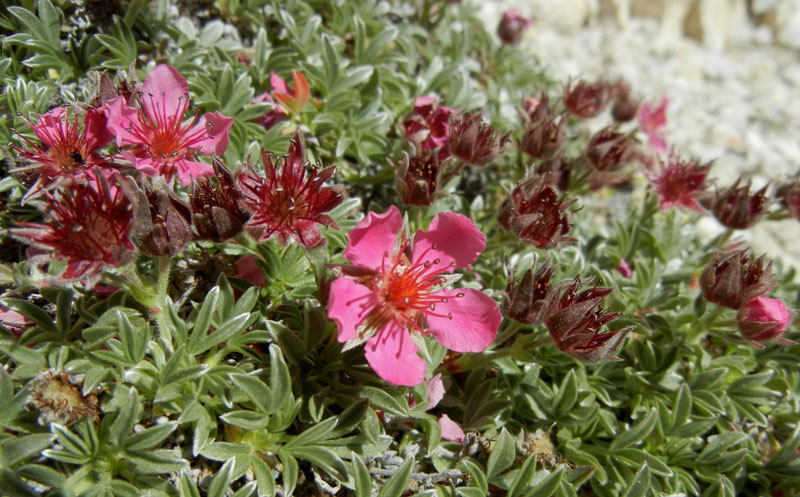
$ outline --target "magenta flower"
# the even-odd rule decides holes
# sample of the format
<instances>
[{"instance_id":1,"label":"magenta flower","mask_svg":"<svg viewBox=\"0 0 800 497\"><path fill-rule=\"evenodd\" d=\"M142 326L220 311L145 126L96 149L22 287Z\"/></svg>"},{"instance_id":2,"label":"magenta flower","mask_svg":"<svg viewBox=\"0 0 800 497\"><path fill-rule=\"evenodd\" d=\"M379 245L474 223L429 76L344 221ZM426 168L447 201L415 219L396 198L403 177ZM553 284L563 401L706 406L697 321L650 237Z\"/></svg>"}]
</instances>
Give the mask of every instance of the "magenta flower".
<instances>
[{"instance_id":1,"label":"magenta flower","mask_svg":"<svg viewBox=\"0 0 800 497\"><path fill-rule=\"evenodd\" d=\"M405 139L425 151L440 149L438 159L443 160L450 156L447 144L450 132L449 119L456 111L452 108L438 105L436 97L430 96L420 96L415 99L413 112L406 117L403 123L403 130Z\"/></svg>"},{"instance_id":2,"label":"magenta flower","mask_svg":"<svg viewBox=\"0 0 800 497\"><path fill-rule=\"evenodd\" d=\"M646 172L646 176L652 184L659 197L659 209L664 210L677 206L699 211L703 211L695 200L705 192L705 183L711 164L701 165L696 159L685 160L671 153L666 162L660 158L658 169L652 168Z\"/></svg>"},{"instance_id":3,"label":"magenta flower","mask_svg":"<svg viewBox=\"0 0 800 497\"><path fill-rule=\"evenodd\" d=\"M639 113L639 121L641 129L648 134L650 146L658 153L663 155L667 153L667 145L665 137L666 133L666 110L668 103L668 98L664 97L658 107L654 108L646 103L642 104Z\"/></svg>"},{"instance_id":4,"label":"magenta flower","mask_svg":"<svg viewBox=\"0 0 800 497\"><path fill-rule=\"evenodd\" d=\"M50 277L49 281L65 283L87 279L87 289L93 286L105 266L121 266L133 259L135 248L129 237L133 224L133 213L132 204L122 188L114 184L109 185L103 174L90 177L75 179L59 184L60 188L44 192L36 201L51 220L48 224L22 223L8 231L13 237L40 249L40 253L29 259L32 264L40 264L58 260L66 260L66 267L59 277ZM126 181L117 172L112 177L118 184Z\"/></svg>"},{"instance_id":5,"label":"magenta flower","mask_svg":"<svg viewBox=\"0 0 800 497\"><path fill-rule=\"evenodd\" d=\"M738 317L738 326L743 335L749 339L756 346L761 348L763 342L775 342L792 346L795 342L782 338L785 330L791 321L792 314L781 300L764 297L757 297L752 299L739 310Z\"/></svg>"},{"instance_id":6,"label":"magenta flower","mask_svg":"<svg viewBox=\"0 0 800 497\"><path fill-rule=\"evenodd\" d=\"M122 151L122 156L131 161L136 169L149 176L162 175L170 182L176 174L182 186L189 185L194 177L212 176L214 172L211 165L192 160L196 152L208 155L221 155L228 146L229 130L235 120L217 112L204 114L201 118L196 112L192 119L184 122L184 117L190 105L187 81L175 68L165 65L158 65L149 74L142 86L141 105L137 108L129 106L123 97L118 97L107 103L108 127L116 137L118 147L133 147Z\"/></svg>"},{"instance_id":7,"label":"magenta flower","mask_svg":"<svg viewBox=\"0 0 800 497\"><path fill-rule=\"evenodd\" d=\"M84 114L83 125L79 125L79 113L76 109L71 119L66 107L57 107L40 116L36 124L29 123L40 143L37 144L23 137L20 137L29 148L15 148L26 161L25 169L39 170L39 178L28 196L32 196L39 192L40 187L45 187L60 176L91 171L93 167L109 165L106 159L97 152L112 140L114 136L106 129L106 117L98 110L90 109Z\"/></svg>"},{"instance_id":8,"label":"magenta flower","mask_svg":"<svg viewBox=\"0 0 800 497\"><path fill-rule=\"evenodd\" d=\"M348 245L343 256L356 267L344 266L342 272L355 278L339 277L331 285L328 314L338 325L338 341L354 344L366 341L366 359L380 377L393 384L410 386L419 384L425 379L426 361L417 354L416 341L425 336L431 336L444 347L459 352L478 352L486 349L494 339L502 318L499 308L490 297L475 289L447 289L450 273L473 263L485 248L485 237L467 217L453 213L440 213L432 221L427 231L418 230L411 248L410 235L397 207L393 206L383 214L371 213L348 234Z\"/></svg>"}]
</instances>

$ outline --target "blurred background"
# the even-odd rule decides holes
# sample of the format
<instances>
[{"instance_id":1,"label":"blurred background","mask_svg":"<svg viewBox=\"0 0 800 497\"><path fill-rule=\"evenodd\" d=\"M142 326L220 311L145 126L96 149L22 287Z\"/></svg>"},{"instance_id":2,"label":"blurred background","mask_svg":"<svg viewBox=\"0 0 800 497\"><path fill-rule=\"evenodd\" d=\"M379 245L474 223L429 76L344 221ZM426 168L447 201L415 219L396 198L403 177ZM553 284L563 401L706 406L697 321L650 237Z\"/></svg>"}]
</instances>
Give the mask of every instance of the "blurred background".
<instances>
[{"instance_id":1,"label":"blurred background","mask_svg":"<svg viewBox=\"0 0 800 497\"><path fill-rule=\"evenodd\" d=\"M733 183L739 176L752 177L755 187L792 180L800 171L800 0L498 0L481 4L488 27L496 26L505 10L512 7L535 22L525 33L522 43L528 45L551 77L563 82L570 78L617 80L624 77L637 97L656 106L664 96L669 98L667 113L667 144L684 155L695 157L703 162L714 161L710 176L721 189ZM800 224L794 219L764 222L740 234L758 253L768 251L771 256L800 266ZM722 228L709 216L701 221L701 228L713 235Z\"/></svg>"}]
</instances>

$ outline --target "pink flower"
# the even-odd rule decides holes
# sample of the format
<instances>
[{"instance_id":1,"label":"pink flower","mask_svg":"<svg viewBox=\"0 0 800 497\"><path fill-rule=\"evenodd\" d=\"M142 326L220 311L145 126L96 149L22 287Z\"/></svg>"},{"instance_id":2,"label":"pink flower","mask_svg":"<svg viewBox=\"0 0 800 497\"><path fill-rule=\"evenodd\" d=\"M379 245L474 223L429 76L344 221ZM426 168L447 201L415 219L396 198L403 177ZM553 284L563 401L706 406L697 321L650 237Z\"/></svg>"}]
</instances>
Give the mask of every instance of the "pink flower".
<instances>
[{"instance_id":1,"label":"pink flower","mask_svg":"<svg viewBox=\"0 0 800 497\"><path fill-rule=\"evenodd\" d=\"M626 260L621 258L618 265L616 269L624 278L631 278L633 274L633 270Z\"/></svg>"},{"instance_id":2,"label":"pink flower","mask_svg":"<svg viewBox=\"0 0 800 497\"><path fill-rule=\"evenodd\" d=\"M654 108L646 103L642 104L639 113L639 122L642 130L648 134L650 146L657 152L663 155L667 153L667 146L665 138L666 130L666 110L668 103L668 98L664 97L658 107Z\"/></svg>"},{"instance_id":3,"label":"pink flower","mask_svg":"<svg viewBox=\"0 0 800 497\"><path fill-rule=\"evenodd\" d=\"M25 169L39 169L39 177L29 196L39 192L40 187L45 187L60 176L89 171L96 166L105 166L109 163L97 152L111 141L113 137L106 127L106 118L100 110L88 109L83 117L83 125L79 125L79 114L76 108L71 120L66 107L56 107L40 117L35 125L29 122L40 143L38 144L20 136L29 148L15 148L27 162Z\"/></svg>"},{"instance_id":4,"label":"pink flower","mask_svg":"<svg viewBox=\"0 0 800 497\"><path fill-rule=\"evenodd\" d=\"M87 287L93 287L105 266L122 266L134 257L135 248L129 237L133 222L133 212L131 202L124 192L125 188L109 183L102 174L93 177L67 180L57 189L45 192L37 201L50 218L50 224L20 223L9 231L12 236L43 251L30 259L32 263L37 264L66 259L67 264L60 276L48 278L55 282L71 282L87 279ZM126 181L117 173L110 177L119 183Z\"/></svg>"},{"instance_id":5,"label":"pink flower","mask_svg":"<svg viewBox=\"0 0 800 497\"><path fill-rule=\"evenodd\" d=\"M131 161L136 169L149 176L162 175L169 181L176 175L182 185L189 185L194 177L213 176L212 165L191 160L196 152L208 155L221 155L228 146L229 130L235 120L217 112L204 114L201 118L196 112L191 120L184 122L184 117L190 105L187 81L175 68L165 65L159 65L150 72L142 87L141 104L137 109L128 105L124 97L117 97L106 104L108 115L108 127L116 137L118 147L133 147L122 151L122 156Z\"/></svg>"},{"instance_id":6,"label":"pink flower","mask_svg":"<svg viewBox=\"0 0 800 497\"><path fill-rule=\"evenodd\" d=\"M763 297L757 297L752 299L739 310L737 322L740 330L744 336L751 340L753 344L759 347L763 347L760 342L776 342L784 344L794 344L795 342L781 338L791 320L792 314L781 300Z\"/></svg>"},{"instance_id":7,"label":"pink flower","mask_svg":"<svg viewBox=\"0 0 800 497\"><path fill-rule=\"evenodd\" d=\"M489 346L497 333L502 317L497 305L490 297L474 289L447 290L448 274L473 263L485 247L485 237L467 217L453 213L439 213L432 221L428 231L417 231L412 249L408 229L396 207L392 207L383 214L371 213L348 234L348 245L343 256L356 267L345 266L341 269L345 275L352 275L354 279L340 276L332 283L328 314L338 325L338 341L354 344L366 341L366 359L380 377L393 384L410 386L422 383L426 370L426 361L417 354L416 341L431 335L442 345L457 352L479 352Z\"/></svg>"}]
</instances>

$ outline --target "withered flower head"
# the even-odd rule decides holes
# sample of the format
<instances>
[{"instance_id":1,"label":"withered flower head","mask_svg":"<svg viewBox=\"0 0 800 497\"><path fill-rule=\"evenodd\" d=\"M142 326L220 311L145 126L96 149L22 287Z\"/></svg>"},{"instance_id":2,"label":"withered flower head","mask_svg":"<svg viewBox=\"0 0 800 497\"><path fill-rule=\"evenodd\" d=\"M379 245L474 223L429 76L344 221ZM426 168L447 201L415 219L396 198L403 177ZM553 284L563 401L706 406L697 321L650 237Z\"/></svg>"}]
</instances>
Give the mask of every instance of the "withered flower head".
<instances>
[{"instance_id":1,"label":"withered flower head","mask_svg":"<svg viewBox=\"0 0 800 497\"><path fill-rule=\"evenodd\" d=\"M604 325L620 316L620 312L608 313L601 306L603 299L612 292L612 288L600 288L596 286L577 294L577 290L582 286L579 276L572 281L566 281L558 284L553 289L544 313L544 321L553 339L560 350L583 361L593 362L603 359L616 359L610 353L617 348L632 327L601 333L600 330Z\"/></svg>"},{"instance_id":2,"label":"withered flower head","mask_svg":"<svg viewBox=\"0 0 800 497\"><path fill-rule=\"evenodd\" d=\"M631 146L627 135L617 131L612 127L607 127L597 132L590 140L587 146L585 155L590 164L598 171L608 171L617 169L626 163L630 157Z\"/></svg>"},{"instance_id":3,"label":"withered flower head","mask_svg":"<svg viewBox=\"0 0 800 497\"><path fill-rule=\"evenodd\" d=\"M51 281L65 283L86 279L89 287L93 285L106 265L120 266L132 260L135 248L128 236L132 227L132 205L126 192L128 180L115 172L107 180L102 174L61 178L54 188L46 191L33 202L49 216L49 224L21 223L9 230L11 236L45 251L31 258L30 263L38 264L59 260L67 260L66 269L57 277L48 276Z\"/></svg>"},{"instance_id":4,"label":"withered flower head","mask_svg":"<svg viewBox=\"0 0 800 497\"><path fill-rule=\"evenodd\" d=\"M197 239L222 242L231 238L241 232L250 215L242 210L239 204L242 196L235 186L233 176L224 164L221 159L214 157L212 161L216 179L208 178L202 178L196 179L192 186L192 191L189 197L189 204L191 208L192 224L195 230Z\"/></svg>"},{"instance_id":5,"label":"withered flower head","mask_svg":"<svg viewBox=\"0 0 800 497\"><path fill-rule=\"evenodd\" d=\"M721 224L731 229L745 229L751 226L766 212L768 205L768 200L765 194L768 185L751 195L750 190L751 183L749 179L743 186L739 187L740 177L732 186L722 192L718 191L711 200L710 210Z\"/></svg>"},{"instance_id":6,"label":"withered flower head","mask_svg":"<svg viewBox=\"0 0 800 497\"><path fill-rule=\"evenodd\" d=\"M436 97L428 96L420 96L415 99L413 112L406 117L403 123L403 130L405 139L414 146L417 151L427 151L439 149L439 159L443 160L450 156L447 144L450 132L449 119L455 113L455 109L438 104Z\"/></svg>"},{"instance_id":7,"label":"withered flower head","mask_svg":"<svg viewBox=\"0 0 800 497\"><path fill-rule=\"evenodd\" d=\"M247 231L259 241L265 241L276 235L282 245L294 238L305 247L317 247L325 242L318 225L330 226L339 229L334 220L324 213L339 205L343 199L341 188L336 186L323 186L325 181L332 177L335 172L335 167L306 169L308 163L302 137L297 131L290 145L289 155L273 162L270 154L262 150L262 156L266 177L262 177L248 166L241 168L236 174L235 181L242 194L241 207L252 215L246 226Z\"/></svg>"},{"instance_id":8,"label":"withered flower head","mask_svg":"<svg viewBox=\"0 0 800 497\"><path fill-rule=\"evenodd\" d=\"M513 271L509 275L506 291L506 296L503 307L504 313L513 319L526 324L531 324L541 321L541 315L546 305L546 298L552 285L550 281L555 268L549 259L534 273L533 268L528 269L520 280L515 280L515 275Z\"/></svg>"},{"instance_id":9,"label":"withered flower head","mask_svg":"<svg viewBox=\"0 0 800 497\"><path fill-rule=\"evenodd\" d=\"M563 102L568 111L574 115L583 118L587 118L595 116L601 112L606 106L611 96L611 91L609 85L605 82L601 81L591 84L581 80L575 84L568 82L564 89Z\"/></svg>"},{"instance_id":10,"label":"withered flower head","mask_svg":"<svg viewBox=\"0 0 800 497\"><path fill-rule=\"evenodd\" d=\"M44 425L54 423L69 425L83 418L89 418L97 422L99 421L99 410L97 392L91 392L85 396L82 392L83 381L76 381L65 371L58 371L48 370L33 380L31 386L31 393L28 398L28 408L37 410L39 414L39 424Z\"/></svg>"},{"instance_id":11,"label":"withered flower head","mask_svg":"<svg viewBox=\"0 0 800 497\"><path fill-rule=\"evenodd\" d=\"M659 209L664 210L674 206L684 207L698 211L702 210L695 201L705 191L705 181L710 168L710 164L702 165L696 159L685 160L671 153L666 163L662 158L658 159L658 171L648 170L645 175L653 185L659 199Z\"/></svg>"},{"instance_id":12,"label":"withered flower head","mask_svg":"<svg viewBox=\"0 0 800 497\"><path fill-rule=\"evenodd\" d=\"M614 101L612 108L612 117L616 123L628 122L635 118L638 113L640 102L632 97L629 87L626 82L622 80L618 80L614 84L611 91Z\"/></svg>"},{"instance_id":13,"label":"withered flower head","mask_svg":"<svg viewBox=\"0 0 800 497\"><path fill-rule=\"evenodd\" d=\"M566 159L563 154L559 152L542 160L536 168L536 174L548 177L549 183L562 192L568 190L573 164Z\"/></svg>"},{"instance_id":14,"label":"withered flower head","mask_svg":"<svg viewBox=\"0 0 800 497\"><path fill-rule=\"evenodd\" d=\"M796 179L792 182L784 185L778 189L777 196L781 200L783 204L794 218L800 220L800 180Z\"/></svg>"},{"instance_id":15,"label":"withered flower head","mask_svg":"<svg viewBox=\"0 0 800 497\"><path fill-rule=\"evenodd\" d=\"M431 205L436 195L443 194L439 186L453 176L454 172L449 162L440 162L437 151L426 151L411 157L404 152L401 159L397 164L389 161L395 173L395 181L396 187L404 204L408 205L425 206Z\"/></svg>"},{"instance_id":16,"label":"withered flower head","mask_svg":"<svg viewBox=\"0 0 800 497\"><path fill-rule=\"evenodd\" d=\"M766 262L764 254L753 261L746 249L731 253L715 253L710 264L703 272L700 278L700 285L706 300L724 307L737 310L754 298L761 296L770 291L777 281L775 274L771 272L772 261Z\"/></svg>"},{"instance_id":17,"label":"withered flower head","mask_svg":"<svg viewBox=\"0 0 800 497\"><path fill-rule=\"evenodd\" d=\"M157 177L151 180L144 178L140 179L140 186L132 193L135 200L135 225L131 238L141 252L151 255L162 256L174 255L182 249L192 238L191 224L192 216L191 210L187 203L178 198L162 177Z\"/></svg>"},{"instance_id":18,"label":"withered flower head","mask_svg":"<svg viewBox=\"0 0 800 497\"><path fill-rule=\"evenodd\" d=\"M501 20L498 26L497 32L499 37L504 44L516 44L520 41L525 30L531 25L532 21L521 15L515 8L511 8L504 12Z\"/></svg>"},{"instance_id":19,"label":"withered flower head","mask_svg":"<svg viewBox=\"0 0 800 497\"><path fill-rule=\"evenodd\" d=\"M448 143L451 154L468 163L475 165L486 165L498 156L509 137L509 133L499 137L495 128L488 124L482 122L481 112L466 113L451 117L450 122L450 132Z\"/></svg>"},{"instance_id":20,"label":"withered flower head","mask_svg":"<svg viewBox=\"0 0 800 497\"><path fill-rule=\"evenodd\" d=\"M498 220L502 227L513 232L522 240L542 248L553 248L563 241L574 241L565 236L571 227L567 210L576 200L564 201L549 184L546 176L533 176L516 186L502 207Z\"/></svg>"}]
</instances>

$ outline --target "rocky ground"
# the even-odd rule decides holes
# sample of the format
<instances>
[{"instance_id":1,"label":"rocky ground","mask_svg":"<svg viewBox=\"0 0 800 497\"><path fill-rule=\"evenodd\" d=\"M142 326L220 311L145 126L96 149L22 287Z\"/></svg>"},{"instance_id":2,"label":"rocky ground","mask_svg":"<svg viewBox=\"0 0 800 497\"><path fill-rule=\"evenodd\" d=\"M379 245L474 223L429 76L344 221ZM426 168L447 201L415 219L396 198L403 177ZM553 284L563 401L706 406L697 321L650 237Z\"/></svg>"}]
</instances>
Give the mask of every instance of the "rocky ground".
<instances>
[{"instance_id":1,"label":"rocky ground","mask_svg":"<svg viewBox=\"0 0 800 497\"><path fill-rule=\"evenodd\" d=\"M534 11L536 2L516 0L485 6L487 23L495 23L504 9L511 6L537 20L524 39L552 76L561 80L571 77L613 79L621 77L628 81L632 89L646 101L659 102L663 96L668 96L668 137L670 144L682 153L713 163L711 175L720 188L729 185L740 175L754 178L754 183L762 185L767 181L775 183L789 179L800 171L800 51L774 45L767 28L750 26L721 52L708 50L697 40L687 37L664 36L657 18L634 18L624 30L612 16L591 16L582 27L572 20L572 26L567 26L552 12ZM796 249L800 236L800 223L793 219L782 221L765 221L742 235L758 251L763 251L800 267L800 250ZM713 219L701 221L701 228L712 232L720 228Z\"/></svg>"}]
</instances>

